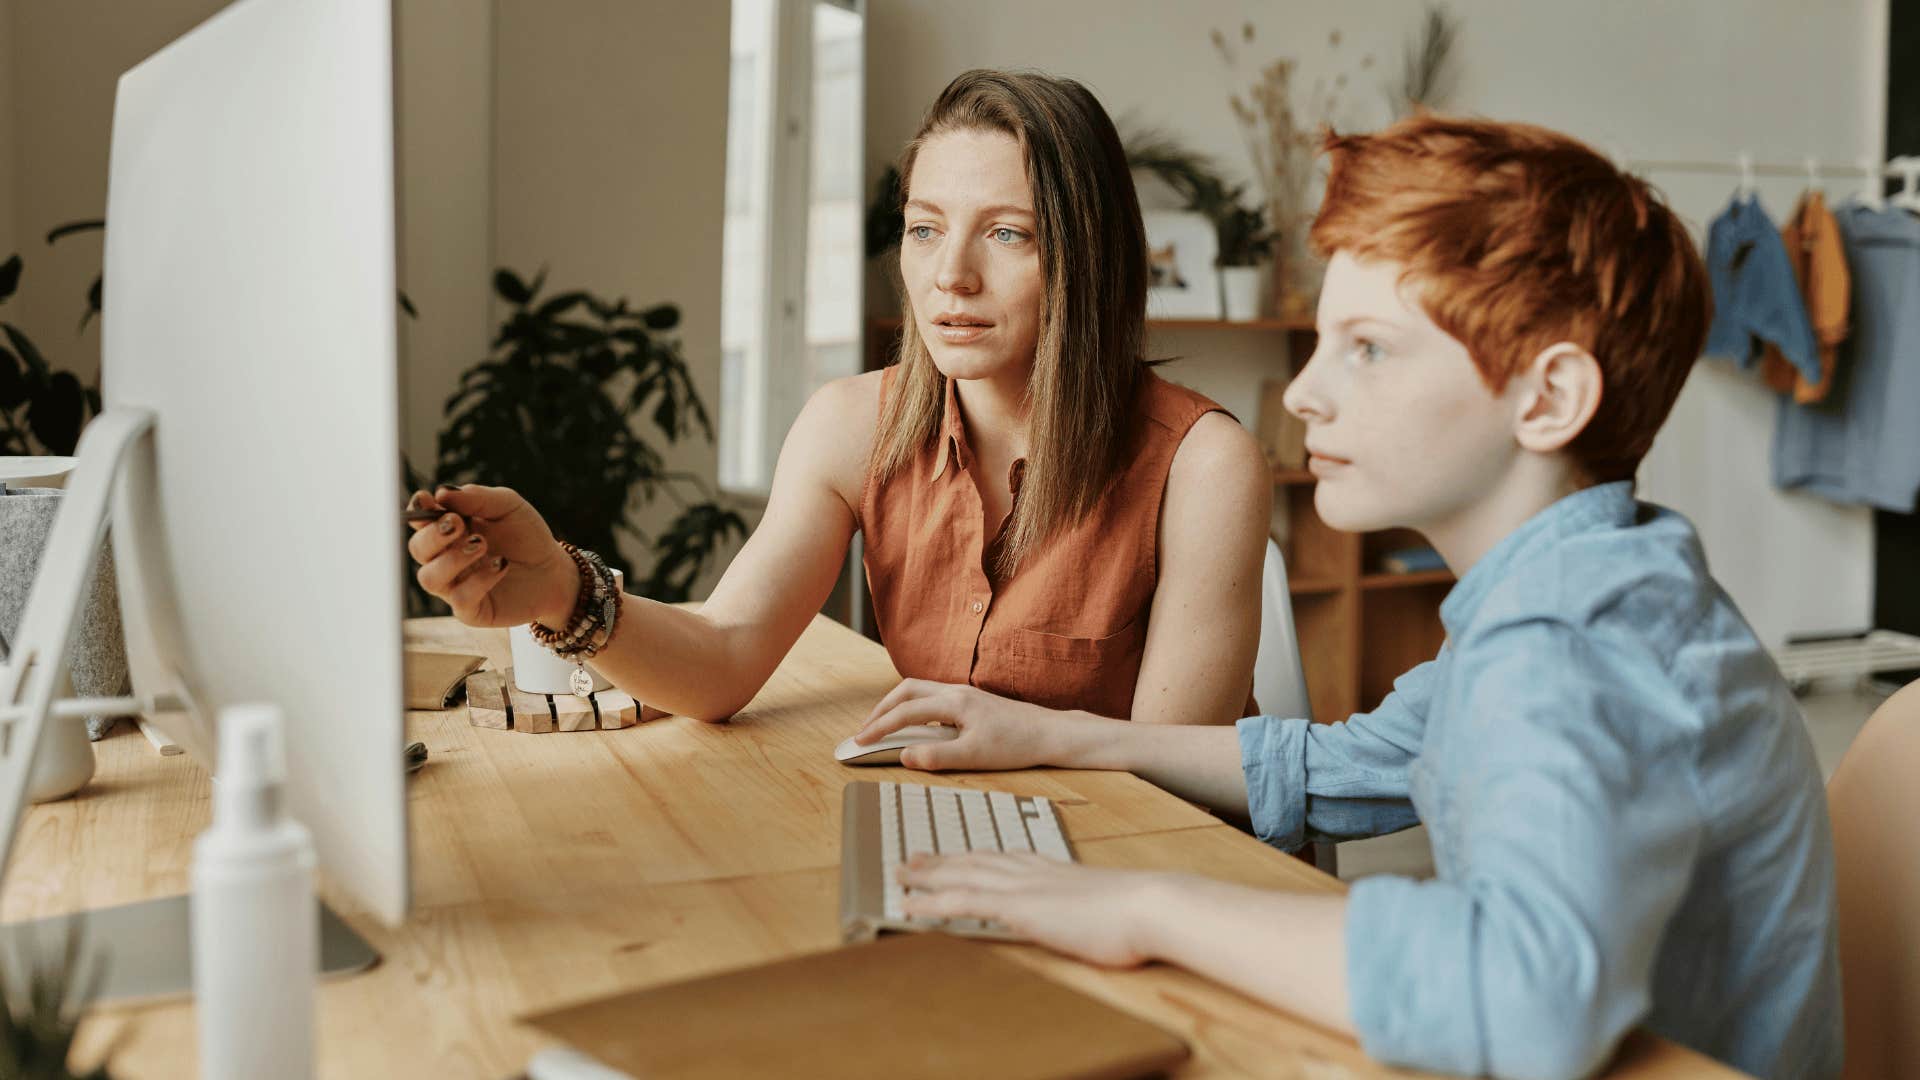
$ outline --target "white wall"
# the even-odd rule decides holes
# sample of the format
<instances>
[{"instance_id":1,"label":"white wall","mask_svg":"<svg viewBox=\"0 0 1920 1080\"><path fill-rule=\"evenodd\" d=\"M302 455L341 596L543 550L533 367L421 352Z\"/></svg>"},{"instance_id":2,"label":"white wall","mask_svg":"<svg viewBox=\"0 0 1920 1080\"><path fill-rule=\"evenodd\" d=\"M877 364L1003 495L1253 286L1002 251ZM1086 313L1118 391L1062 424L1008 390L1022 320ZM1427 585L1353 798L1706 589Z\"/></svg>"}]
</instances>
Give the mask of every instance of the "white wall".
<instances>
[{"instance_id":1,"label":"white wall","mask_svg":"<svg viewBox=\"0 0 1920 1080\"><path fill-rule=\"evenodd\" d=\"M1531 0L1451 0L1449 8L1463 19L1455 110L1551 125L1633 158L1727 160L1745 149L1761 160L1849 162L1880 149L1885 43L1884 0L1700 0L1687 4L1605 4ZM1235 87L1209 42L1209 30L1255 26L1246 68L1280 55L1298 59L1294 98L1346 76L1338 122L1363 129L1386 120L1383 87L1394 75L1420 9L1401 0L1359 0L1349 3L1111 0L1098 4L996 0L873 0L869 28L868 154L870 178L891 161L943 84L959 71L980 66L1036 68L1086 81L1117 119L1128 116L1172 130L1245 176L1245 153L1226 101ZM1772 491L1768 479L1772 399L1756 381L1703 364L1691 379L1642 474L1645 496L1685 511L1701 529L1713 567L1766 641L1794 631L1866 624L1871 612L1872 530L1868 512ZM1279 338L1246 332L1162 335L1155 351L1190 356L1168 372L1213 395L1251 425L1261 379L1285 372ZM1650 175L1697 229L1718 212L1733 187L1727 176ZM1763 181L1762 198L1777 217L1788 212L1801 184ZM1853 190L1848 182L1827 185L1836 198ZM871 298L870 309L889 309L891 298Z\"/></svg>"}]
</instances>

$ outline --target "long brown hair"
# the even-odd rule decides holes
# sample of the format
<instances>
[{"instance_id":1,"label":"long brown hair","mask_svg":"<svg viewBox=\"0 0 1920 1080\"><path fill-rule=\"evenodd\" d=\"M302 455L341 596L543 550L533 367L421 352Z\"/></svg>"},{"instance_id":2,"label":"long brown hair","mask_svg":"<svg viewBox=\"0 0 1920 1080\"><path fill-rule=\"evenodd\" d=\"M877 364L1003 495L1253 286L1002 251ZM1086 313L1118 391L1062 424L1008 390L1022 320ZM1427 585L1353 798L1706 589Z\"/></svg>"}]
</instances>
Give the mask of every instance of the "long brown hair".
<instances>
[{"instance_id":1,"label":"long brown hair","mask_svg":"<svg viewBox=\"0 0 1920 1080\"><path fill-rule=\"evenodd\" d=\"M971 70L954 79L933 104L899 162L904 198L918 151L933 136L957 130L993 130L1009 134L1022 145L1034 207L1045 295L1029 393L1028 456L1019 498L1009 521L997 570L1009 576L1024 556L1092 510L1120 469L1128 410L1142 374L1148 270L1144 226L1123 146L1114 125L1093 94L1076 81L1036 73ZM937 438L945 401L945 378L935 367L903 290L903 335L893 393L883 407L874 449L881 482L906 466Z\"/></svg>"}]
</instances>

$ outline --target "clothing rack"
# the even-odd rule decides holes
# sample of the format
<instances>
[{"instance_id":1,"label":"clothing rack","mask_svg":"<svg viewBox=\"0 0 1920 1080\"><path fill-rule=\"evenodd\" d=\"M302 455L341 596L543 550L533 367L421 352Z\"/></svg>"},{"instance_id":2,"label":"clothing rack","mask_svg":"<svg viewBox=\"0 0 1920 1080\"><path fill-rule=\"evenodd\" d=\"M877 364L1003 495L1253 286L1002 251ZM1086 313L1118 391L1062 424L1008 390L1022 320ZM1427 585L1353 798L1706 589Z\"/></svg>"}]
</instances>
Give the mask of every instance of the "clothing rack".
<instances>
[{"instance_id":1,"label":"clothing rack","mask_svg":"<svg viewBox=\"0 0 1920 1080\"><path fill-rule=\"evenodd\" d=\"M1820 186L1828 174L1861 178L1863 185L1857 199L1878 210L1887 204L1882 181L1889 178L1901 178L1903 187L1891 199L1893 205L1910 210L1920 210L1920 156L1899 156L1882 163L1876 156L1863 156L1851 164L1827 163L1811 156L1796 165L1778 162L1756 162L1750 153L1741 152L1730 162L1723 160L1673 160L1639 159L1614 154L1621 168L1631 172L1684 172L1731 175L1739 178L1739 195L1754 195L1756 178L1760 176L1803 176L1811 186Z\"/></svg>"},{"instance_id":2,"label":"clothing rack","mask_svg":"<svg viewBox=\"0 0 1920 1080\"><path fill-rule=\"evenodd\" d=\"M1808 159L1796 164L1777 162L1747 162L1718 160L1662 160L1631 158L1621 159L1623 168L1653 172L1684 172L1731 175L1741 175L1745 172L1761 176L1808 176L1810 171L1816 175L1841 175L1861 178L1876 175L1886 178L1901 178L1907 169L1920 169L1920 157L1897 157L1883 164L1864 161L1844 165Z\"/></svg>"}]
</instances>

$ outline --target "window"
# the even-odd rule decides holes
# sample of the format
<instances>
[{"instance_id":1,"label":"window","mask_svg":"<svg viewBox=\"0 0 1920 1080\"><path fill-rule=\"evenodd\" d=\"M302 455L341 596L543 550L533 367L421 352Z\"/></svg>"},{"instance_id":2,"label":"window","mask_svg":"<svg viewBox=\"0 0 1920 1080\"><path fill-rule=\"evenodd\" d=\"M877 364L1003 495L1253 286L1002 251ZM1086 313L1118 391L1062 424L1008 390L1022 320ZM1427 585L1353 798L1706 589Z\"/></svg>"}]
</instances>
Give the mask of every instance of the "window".
<instances>
[{"instance_id":1,"label":"window","mask_svg":"<svg viewBox=\"0 0 1920 1080\"><path fill-rule=\"evenodd\" d=\"M765 495L785 433L810 394L828 381L860 371L862 253L863 19L861 0L734 0L722 292L722 359L719 480L729 492Z\"/></svg>"}]
</instances>

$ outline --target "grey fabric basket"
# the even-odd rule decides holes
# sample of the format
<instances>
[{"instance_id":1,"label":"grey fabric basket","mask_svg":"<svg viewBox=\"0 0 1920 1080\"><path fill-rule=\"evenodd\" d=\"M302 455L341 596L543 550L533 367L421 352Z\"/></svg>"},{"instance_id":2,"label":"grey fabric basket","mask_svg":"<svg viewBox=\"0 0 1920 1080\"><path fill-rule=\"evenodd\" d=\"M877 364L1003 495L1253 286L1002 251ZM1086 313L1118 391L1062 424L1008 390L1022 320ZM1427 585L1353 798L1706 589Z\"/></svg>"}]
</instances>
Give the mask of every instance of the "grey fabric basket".
<instances>
[{"instance_id":1,"label":"grey fabric basket","mask_svg":"<svg viewBox=\"0 0 1920 1080\"><path fill-rule=\"evenodd\" d=\"M83 603L69 652L72 689L77 696L125 696L131 689L113 566L107 544L103 544L83 594ZM7 488L0 484L0 634L9 644L15 637L64 492L53 488ZM89 716L86 721L89 738L102 739L119 718L112 716Z\"/></svg>"}]
</instances>

